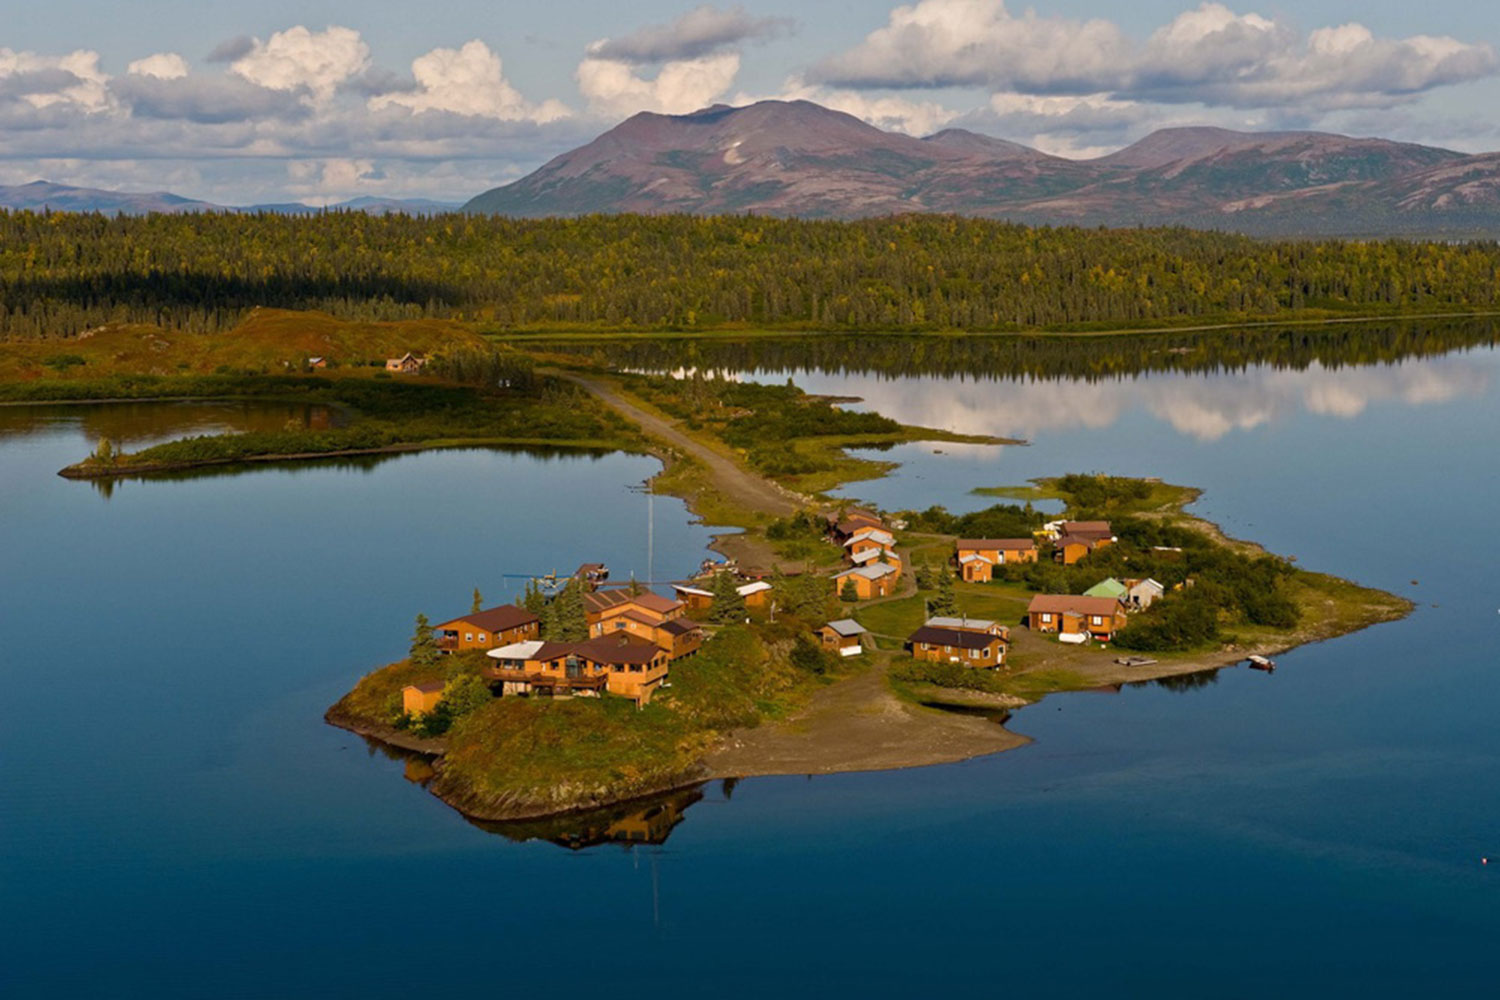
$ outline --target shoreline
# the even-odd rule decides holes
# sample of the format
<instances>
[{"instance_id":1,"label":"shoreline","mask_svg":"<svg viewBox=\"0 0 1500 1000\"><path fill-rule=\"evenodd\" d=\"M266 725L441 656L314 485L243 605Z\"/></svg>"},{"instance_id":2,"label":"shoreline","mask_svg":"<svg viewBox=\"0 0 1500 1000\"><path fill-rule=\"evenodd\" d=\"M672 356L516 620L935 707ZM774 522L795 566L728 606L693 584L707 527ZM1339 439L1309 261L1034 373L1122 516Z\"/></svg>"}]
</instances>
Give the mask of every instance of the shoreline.
<instances>
[{"instance_id":1,"label":"shoreline","mask_svg":"<svg viewBox=\"0 0 1500 1000\"><path fill-rule=\"evenodd\" d=\"M660 339L676 340L829 336L979 337L984 338L1024 337L1069 338L1216 332L1237 329L1263 329L1281 327L1309 327L1394 322L1498 318L1500 309L1450 312L1365 314L1275 319L1257 318L1171 326L1133 327L1106 327L1098 329L938 329L888 330L809 328L792 329L735 327L692 330L667 329L653 330L613 328L595 331L576 328L553 331L531 329L508 332L476 332L485 338L505 342L560 340L566 341Z\"/></svg>"},{"instance_id":2,"label":"shoreline","mask_svg":"<svg viewBox=\"0 0 1500 1000\"><path fill-rule=\"evenodd\" d=\"M362 449L345 449L323 452L282 453L228 458L196 459L191 461L146 463L121 467L90 467L86 460L59 470L57 476L76 481L138 478L203 468L257 464L309 462L320 460L470 448L485 449L513 447L522 448L556 448L560 450L603 451L641 454L624 443L603 441L565 441L525 438L484 438L405 443Z\"/></svg>"}]
</instances>

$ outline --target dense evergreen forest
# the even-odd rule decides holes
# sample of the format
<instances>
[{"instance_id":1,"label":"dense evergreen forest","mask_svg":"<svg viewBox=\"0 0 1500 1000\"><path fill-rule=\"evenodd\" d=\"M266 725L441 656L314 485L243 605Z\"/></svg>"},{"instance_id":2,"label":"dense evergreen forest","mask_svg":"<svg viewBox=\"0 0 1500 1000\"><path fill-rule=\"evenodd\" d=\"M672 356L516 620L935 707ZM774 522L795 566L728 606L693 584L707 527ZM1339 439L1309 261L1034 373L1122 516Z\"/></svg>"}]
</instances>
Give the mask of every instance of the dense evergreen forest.
<instances>
[{"instance_id":1,"label":"dense evergreen forest","mask_svg":"<svg viewBox=\"0 0 1500 1000\"><path fill-rule=\"evenodd\" d=\"M323 310L346 320L449 318L481 321L498 329L565 327L688 329L729 325L820 330L1007 330L1094 323L1128 324L1200 318L1273 316L1304 308L1368 311L1482 308L1500 305L1500 250L1497 244L1273 242L1181 229L1100 230L1029 228L986 220L916 216L852 222L782 220L759 217L620 216L533 220L450 216L423 218L337 213L310 216L192 214L137 217L20 212L0 214L0 336L68 337L107 323L139 322L204 333L232 328L254 306Z\"/></svg>"}]
</instances>

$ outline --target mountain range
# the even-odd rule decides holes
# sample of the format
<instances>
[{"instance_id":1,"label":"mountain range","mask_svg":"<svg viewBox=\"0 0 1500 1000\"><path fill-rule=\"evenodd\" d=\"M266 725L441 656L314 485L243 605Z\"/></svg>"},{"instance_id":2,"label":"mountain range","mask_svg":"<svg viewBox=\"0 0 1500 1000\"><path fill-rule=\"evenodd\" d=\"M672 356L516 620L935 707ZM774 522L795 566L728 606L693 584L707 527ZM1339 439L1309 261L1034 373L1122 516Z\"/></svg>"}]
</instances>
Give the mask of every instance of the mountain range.
<instances>
[{"instance_id":1,"label":"mountain range","mask_svg":"<svg viewBox=\"0 0 1500 1000\"><path fill-rule=\"evenodd\" d=\"M185 213L202 211L295 214L312 214L325 209L294 202L238 206L226 206L187 198L167 192L125 192L58 184L40 180L22 185L0 186L0 208L14 210L92 212L111 214ZM396 212L411 214L437 214L456 210L460 204L418 199L386 199L371 197L362 197L326 206L330 210L350 210L381 214Z\"/></svg>"},{"instance_id":2,"label":"mountain range","mask_svg":"<svg viewBox=\"0 0 1500 1000\"><path fill-rule=\"evenodd\" d=\"M1500 154L1473 155L1415 144L1314 132L1245 133L1215 128L1173 128L1159 131L1118 152L1092 160L1072 160L964 129L948 129L923 138L881 130L852 116L803 101L766 101L743 107L714 106L687 115L637 114L579 149L563 154L515 183L484 192L463 207L468 212L530 217L612 212L742 213L848 219L911 212L938 212L1008 219L1024 223L1123 226L1171 224L1273 235L1500 237Z\"/></svg>"},{"instance_id":3,"label":"mountain range","mask_svg":"<svg viewBox=\"0 0 1500 1000\"><path fill-rule=\"evenodd\" d=\"M1124 226L1173 224L1270 236L1417 236L1443 238L1500 238L1500 152L1474 155L1424 145L1315 132L1241 132L1204 127L1162 129L1110 155L1084 161L1058 157L1017 143L954 127L920 138L877 128L855 117L804 101L765 101L741 107L718 105L685 115L640 113L513 183L489 190L466 203L364 197L329 205L327 209L428 215L452 211L525 217L574 216L592 213L749 213L792 217L849 219L917 212L951 213L1049 225ZM323 209L298 203L223 206L163 192L128 193L39 182L0 189L0 208L137 214L206 211L311 214Z\"/></svg>"}]
</instances>

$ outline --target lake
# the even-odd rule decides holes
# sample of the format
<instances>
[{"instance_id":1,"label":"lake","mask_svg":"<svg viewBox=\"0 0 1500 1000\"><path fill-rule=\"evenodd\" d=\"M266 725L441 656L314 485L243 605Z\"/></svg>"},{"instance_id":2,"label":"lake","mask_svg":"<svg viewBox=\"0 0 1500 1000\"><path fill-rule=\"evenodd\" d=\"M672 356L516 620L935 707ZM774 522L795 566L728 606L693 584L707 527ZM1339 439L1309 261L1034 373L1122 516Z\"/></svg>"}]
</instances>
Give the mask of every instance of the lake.
<instances>
[{"instance_id":1,"label":"lake","mask_svg":"<svg viewBox=\"0 0 1500 1000\"><path fill-rule=\"evenodd\" d=\"M449 990L496 992L926 995L938 991L1184 996L1489 994L1500 926L1500 858L1499 540L1489 527L1500 506L1500 351L1473 343L1365 364L1321 360L1080 375L979 373L901 377L785 358L736 372L849 396L900 420L1026 437L1029 447L904 446L882 455L904 463L892 477L846 491L887 507L987 505L969 490L1074 470L1154 475L1207 490L1195 511L1302 563L1413 597L1422 606L1409 620L1284 655L1274 676L1231 668L1187 691L1155 685L1052 698L1011 717L1033 746L963 764L901 772L720 782L604 833L667 841L626 848L554 829L498 835L467 822L405 777L409 765L321 722L321 712L370 667L403 655L414 615L463 612L476 584L497 601L520 589L522 576L602 559L619 575L680 577L702 559L709 529L689 523L681 504L631 489L656 469L649 458L465 451L405 455L355 467L321 463L170 481L124 481L109 495L54 475L106 434L144 439L251 417L181 411L169 431L127 409L72 407L0 412L1 755L5 784L0 831L0 992L7 996L398 996Z\"/></svg>"}]
</instances>

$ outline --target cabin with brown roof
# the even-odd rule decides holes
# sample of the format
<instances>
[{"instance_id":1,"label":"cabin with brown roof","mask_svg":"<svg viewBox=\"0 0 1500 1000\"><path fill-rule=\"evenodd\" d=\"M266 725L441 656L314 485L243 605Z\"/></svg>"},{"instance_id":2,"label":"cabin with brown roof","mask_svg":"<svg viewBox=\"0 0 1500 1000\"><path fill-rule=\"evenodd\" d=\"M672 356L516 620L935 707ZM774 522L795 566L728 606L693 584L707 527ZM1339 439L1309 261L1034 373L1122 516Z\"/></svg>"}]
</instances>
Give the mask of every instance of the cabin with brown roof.
<instances>
[{"instance_id":1,"label":"cabin with brown roof","mask_svg":"<svg viewBox=\"0 0 1500 1000\"><path fill-rule=\"evenodd\" d=\"M992 579L994 567L1010 564L1037 562L1038 552L1035 540L1031 538L1019 539L958 539L956 545L956 555L961 577L967 582L988 582Z\"/></svg>"},{"instance_id":2,"label":"cabin with brown roof","mask_svg":"<svg viewBox=\"0 0 1500 1000\"><path fill-rule=\"evenodd\" d=\"M404 713L414 718L424 715L434 710L441 701L445 685L444 681L428 681L406 686L402 692L402 705Z\"/></svg>"},{"instance_id":3,"label":"cabin with brown roof","mask_svg":"<svg viewBox=\"0 0 1500 1000\"><path fill-rule=\"evenodd\" d=\"M1070 595L1036 595L1030 603L1027 613L1027 624L1033 631L1066 635L1086 635L1102 642L1112 641L1114 634L1126 627L1126 608L1117 598Z\"/></svg>"},{"instance_id":4,"label":"cabin with brown roof","mask_svg":"<svg viewBox=\"0 0 1500 1000\"><path fill-rule=\"evenodd\" d=\"M715 596L712 591L695 583L672 584L672 588L678 600L684 603L686 612L706 612L711 608Z\"/></svg>"},{"instance_id":5,"label":"cabin with brown roof","mask_svg":"<svg viewBox=\"0 0 1500 1000\"><path fill-rule=\"evenodd\" d=\"M955 663L973 667L990 669L1003 666L1006 653L1007 639L986 631L960 629L927 624L919 628L909 636L906 646L914 658L921 661Z\"/></svg>"},{"instance_id":6,"label":"cabin with brown roof","mask_svg":"<svg viewBox=\"0 0 1500 1000\"><path fill-rule=\"evenodd\" d=\"M627 635L652 643L665 651L674 659L696 652L705 639L701 625L684 617L686 606L683 601L666 598L647 590L632 596L627 589L599 590L585 595L585 605L591 638Z\"/></svg>"},{"instance_id":7,"label":"cabin with brown roof","mask_svg":"<svg viewBox=\"0 0 1500 1000\"><path fill-rule=\"evenodd\" d=\"M535 614L514 604L506 604L450 620L433 627L439 651L443 653L459 652L474 649L484 650L538 638L540 634L540 618Z\"/></svg>"}]
</instances>

